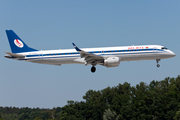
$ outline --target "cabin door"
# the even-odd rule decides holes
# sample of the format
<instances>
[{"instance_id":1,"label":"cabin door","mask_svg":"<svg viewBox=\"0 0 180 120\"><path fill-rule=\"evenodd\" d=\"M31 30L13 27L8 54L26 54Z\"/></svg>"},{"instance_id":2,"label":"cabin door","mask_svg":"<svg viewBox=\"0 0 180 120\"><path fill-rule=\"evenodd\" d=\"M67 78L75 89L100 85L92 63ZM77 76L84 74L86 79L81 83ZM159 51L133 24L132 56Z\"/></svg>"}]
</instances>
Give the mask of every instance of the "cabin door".
<instances>
[{"instance_id":1,"label":"cabin door","mask_svg":"<svg viewBox=\"0 0 180 120\"><path fill-rule=\"evenodd\" d=\"M39 60L42 60L43 58L43 56L42 52L39 52Z\"/></svg>"},{"instance_id":2,"label":"cabin door","mask_svg":"<svg viewBox=\"0 0 180 120\"><path fill-rule=\"evenodd\" d=\"M153 50L153 54L157 54L157 47L154 47Z\"/></svg>"}]
</instances>

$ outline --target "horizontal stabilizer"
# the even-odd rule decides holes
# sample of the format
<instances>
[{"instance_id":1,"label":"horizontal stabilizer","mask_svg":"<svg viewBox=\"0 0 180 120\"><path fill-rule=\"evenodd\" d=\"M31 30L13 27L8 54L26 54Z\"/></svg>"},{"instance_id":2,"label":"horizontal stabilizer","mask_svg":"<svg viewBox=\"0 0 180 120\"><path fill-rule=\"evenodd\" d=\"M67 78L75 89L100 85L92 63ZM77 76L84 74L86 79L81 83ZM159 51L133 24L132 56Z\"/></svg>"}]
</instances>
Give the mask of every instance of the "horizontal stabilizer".
<instances>
[{"instance_id":1,"label":"horizontal stabilizer","mask_svg":"<svg viewBox=\"0 0 180 120\"><path fill-rule=\"evenodd\" d=\"M7 58L24 58L25 56L20 54L15 54L16 53L6 52L8 55L5 55L5 57L7 57ZM9 56L10 55L10 56Z\"/></svg>"}]
</instances>

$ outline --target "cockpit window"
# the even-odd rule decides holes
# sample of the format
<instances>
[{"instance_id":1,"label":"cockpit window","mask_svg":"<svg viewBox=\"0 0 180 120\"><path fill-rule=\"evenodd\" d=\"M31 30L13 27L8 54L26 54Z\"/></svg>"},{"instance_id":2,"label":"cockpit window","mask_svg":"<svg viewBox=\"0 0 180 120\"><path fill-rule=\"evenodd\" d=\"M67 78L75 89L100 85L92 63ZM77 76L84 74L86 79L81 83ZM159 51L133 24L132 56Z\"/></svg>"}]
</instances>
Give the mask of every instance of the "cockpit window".
<instances>
[{"instance_id":1,"label":"cockpit window","mask_svg":"<svg viewBox=\"0 0 180 120\"><path fill-rule=\"evenodd\" d=\"M167 50L169 48L164 47L160 48L163 50Z\"/></svg>"}]
</instances>

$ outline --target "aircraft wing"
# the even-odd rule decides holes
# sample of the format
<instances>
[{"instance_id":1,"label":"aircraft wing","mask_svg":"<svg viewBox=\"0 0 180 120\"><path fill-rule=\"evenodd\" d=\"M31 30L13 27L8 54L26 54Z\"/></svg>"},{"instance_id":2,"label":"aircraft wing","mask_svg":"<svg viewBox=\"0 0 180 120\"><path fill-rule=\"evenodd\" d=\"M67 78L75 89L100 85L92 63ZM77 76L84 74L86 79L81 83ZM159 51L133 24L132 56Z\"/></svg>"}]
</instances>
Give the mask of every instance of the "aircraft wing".
<instances>
[{"instance_id":1,"label":"aircraft wing","mask_svg":"<svg viewBox=\"0 0 180 120\"><path fill-rule=\"evenodd\" d=\"M9 55L5 55L5 57L10 58L24 58L26 56L22 55L9 52L5 52Z\"/></svg>"},{"instance_id":2,"label":"aircraft wing","mask_svg":"<svg viewBox=\"0 0 180 120\"><path fill-rule=\"evenodd\" d=\"M90 53L84 51L80 49L73 43L72 43L74 47L76 50L77 51L80 53L81 57L81 58L85 58L86 64L86 65L89 64L96 65L98 63L103 63L104 59L103 57Z\"/></svg>"}]
</instances>

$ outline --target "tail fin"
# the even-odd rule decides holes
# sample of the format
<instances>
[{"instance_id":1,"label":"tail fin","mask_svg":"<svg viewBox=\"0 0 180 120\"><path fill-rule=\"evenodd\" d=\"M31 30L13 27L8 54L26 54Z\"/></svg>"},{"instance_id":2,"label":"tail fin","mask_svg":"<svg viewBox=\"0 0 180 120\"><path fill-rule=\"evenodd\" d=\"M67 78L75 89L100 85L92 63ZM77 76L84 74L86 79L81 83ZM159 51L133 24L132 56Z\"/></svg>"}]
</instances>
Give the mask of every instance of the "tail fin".
<instances>
[{"instance_id":1,"label":"tail fin","mask_svg":"<svg viewBox=\"0 0 180 120\"><path fill-rule=\"evenodd\" d=\"M38 50L29 47L19 38L13 30L6 30L6 33L8 38L12 53L18 53L25 52L36 51Z\"/></svg>"}]
</instances>

